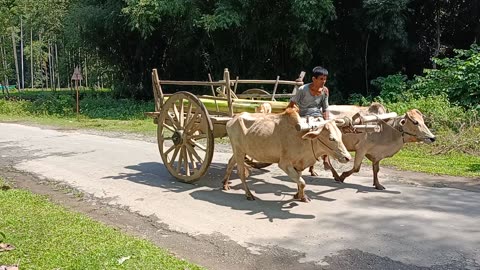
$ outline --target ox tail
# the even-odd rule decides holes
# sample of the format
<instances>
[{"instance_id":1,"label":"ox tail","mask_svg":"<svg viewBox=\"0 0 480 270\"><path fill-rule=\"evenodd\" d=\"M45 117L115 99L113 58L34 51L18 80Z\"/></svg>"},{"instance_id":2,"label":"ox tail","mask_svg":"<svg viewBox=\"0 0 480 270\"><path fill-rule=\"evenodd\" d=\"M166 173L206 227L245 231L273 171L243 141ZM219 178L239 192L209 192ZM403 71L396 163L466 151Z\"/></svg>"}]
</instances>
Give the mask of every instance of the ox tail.
<instances>
[{"instance_id":1,"label":"ox tail","mask_svg":"<svg viewBox=\"0 0 480 270\"><path fill-rule=\"evenodd\" d=\"M240 129L241 127L242 134L245 136L247 134L248 130L244 122L244 119L241 117L238 118Z\"/></svg>"}]
</instances>

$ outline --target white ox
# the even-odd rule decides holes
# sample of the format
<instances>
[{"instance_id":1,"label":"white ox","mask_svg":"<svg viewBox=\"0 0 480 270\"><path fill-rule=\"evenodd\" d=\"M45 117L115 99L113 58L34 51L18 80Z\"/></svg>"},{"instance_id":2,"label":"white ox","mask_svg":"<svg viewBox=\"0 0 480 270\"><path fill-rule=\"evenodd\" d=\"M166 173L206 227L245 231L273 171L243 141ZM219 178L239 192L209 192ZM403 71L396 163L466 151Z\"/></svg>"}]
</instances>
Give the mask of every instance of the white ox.
<instances>
[{"instance_id":1,"label":"white ox","mask_svg":"<svg viewBox=\"0 0 480 270\"><path fill-rule=\"evenodd\" d=\"M379 121L381 128L381 132L349 133L343 134L343 142L349 151L355 151L354 165L352 169L343 173L339 176L335 169L330 165L332 173L336 181L343 182L345 178L360 170L361 164L364 157L366 157L373 163L373 184L375 188L381 190L386 189L379 182L378 177L379 167L379 163L382 159L393 156L402 148L405 143L412 142L421 142L430 143L434 142L436 138L425 124L422 113L416 109L408 111L405 115L393 118L387 121ZM365 114L381 114L387 112L381 104L375 103L369 107L347 106L337 106L332 108L334 117L351 116L358 112Z\"/></svg>"},{"instance_id":2,"label":"white ox","mask_svg":"<svg viewBox=\"0 0 480 270\"><path fill-rule=\"evenodd\" d=\"M236 163L238 172L243 184L247 199L251 200L255 199L248 187L245 179L248 175L244 161L247 155L257 161L267 163L276 163L291 179L297 183L298 191L293 198L308 202L308 198L304 191L305 182L301 176L302 171L306 168L313 165L321 156L327 154L344 163L350 160L351 156L342 142L342 134L334 121L328 121L314 131L297 131L295 127L301 120L296 109L289 108L281 114L243 113L237 115L226 123L226 127L233 151L233 156L229 161L223 184L226 191L230 189L228 180Z\"/></svg>"}]
</instances>

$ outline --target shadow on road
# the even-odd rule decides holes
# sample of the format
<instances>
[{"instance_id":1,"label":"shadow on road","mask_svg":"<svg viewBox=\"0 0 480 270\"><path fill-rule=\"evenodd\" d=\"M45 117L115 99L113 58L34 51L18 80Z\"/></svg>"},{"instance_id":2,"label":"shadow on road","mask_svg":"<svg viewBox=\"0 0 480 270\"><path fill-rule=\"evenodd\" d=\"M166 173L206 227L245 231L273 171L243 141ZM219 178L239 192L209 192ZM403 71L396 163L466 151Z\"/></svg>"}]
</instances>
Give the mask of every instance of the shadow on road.
<instances>
[{"instance_id":1,"label":"shadow on road","mask_svg":"<svg viewBox=\"0 0 480 270\"><path fill-rule=\"evenodd\" d=\"M401 192L387 189L383 190L377 190L372 186L366 186L358 184L347 182L337 182L332 178L327 178L307 176L301 176L305 179L307 186L312 185L327 186L333 188L326 191L321 191L322 194L338 190L345 189L356 189L356 193L366 193L373 192L391 194L401 194Z\"/></svg>"},{"instance_id":2,"label":"shadow on road","mask_svg":"<svg viewBox=\"0 0 480 270\"><path fill-rule=\"evenodd\" d=\"M164 165L156 162L148 162L124 167L134 172L128 173L121 173L117 175L103 177L103 179L111 179L126 180L141 184L162 188L166 190L165 192L189 192L193 198L228 207L237 210L247 211L246 215L251 215L262 214L258 217L261 219L265 218L271 221L275 219L289 219L293 218L310 219L316 218L314 215L307 215L290 213L290 209L302 204L293 200L293 195L298 191L285 185L273 183L265 181L259 177L267 171L265 170L253 170L252 174L249 178L249 184L251 189L254 194L273 194L279 200L262 200L257 197L257 201L247 201L243 191L243 186L240 184L231 185L232 191L222 191L222 182L226 165L222 163L212 163L206 175L201 179L193 183L185 183L181 182L169 174ZM332 199L311 193L310 198L314 200L332 201ZM235 192L241 189L241 193Z\"/></svg>"}]
</instances>

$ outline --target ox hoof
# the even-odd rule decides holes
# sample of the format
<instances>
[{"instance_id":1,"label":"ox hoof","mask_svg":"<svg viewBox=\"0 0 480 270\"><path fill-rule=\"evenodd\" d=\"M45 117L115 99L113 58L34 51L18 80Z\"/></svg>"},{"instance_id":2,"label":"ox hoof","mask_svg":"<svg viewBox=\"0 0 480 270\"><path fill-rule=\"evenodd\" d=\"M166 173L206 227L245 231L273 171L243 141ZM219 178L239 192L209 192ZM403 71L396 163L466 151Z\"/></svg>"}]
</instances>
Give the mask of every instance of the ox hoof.
<instances>
[{"instance_id":1,"label":"ox hoof","mask_svg":"<svg viewBox=\"0 0 480 270\"><path fill-rule=\"evenodd\" d=\"M378 184L380 185L375 185L375 189L380 190L385 190L386 188L382 185Z\"/></svg>"},{"instance_id":2,"label":"ox hoof","mask_svg":"<svg viewBox=\"0 0 480 270\"><path fill-rule=\"evenodd\" d=\"M298 193L294 195L294 199L300 200L302 202L309 202L311 201L309 197L308 196L304 194L303 198L302 196L301 198Z\"/></svg>"},{"instance_id":3,"label":"ox hoof","mask_svg":"<svg viewBox=\"0 0 480 270\"><path fill-rule=\"evenodd\" d=\"M252 201L256 200L254 199L256 198L252 195L248 196L249 195L246 196L247 200Z\"/></svg>"},{"instance_id":4,"label":"ox hoof","mask_svg":"<svg viewBox=\"0 0 480 270\"><path fill-rule=\"evenodd\" d=\"M231 189L229 184L232 182L230 182L224 181L223 184L223 190L225 190L226 191Z\"/></svg>"},{"instance_id":5,"label":"ox hoof","mask_svg":"<svg viewBox=\"0 0 480 270\"><path fill-rule=\"evenodd\" d=\"M311 201L310 198L305 195L302 199L299 200L302 202L309 203Z\"/></svg>"}]
</instances>

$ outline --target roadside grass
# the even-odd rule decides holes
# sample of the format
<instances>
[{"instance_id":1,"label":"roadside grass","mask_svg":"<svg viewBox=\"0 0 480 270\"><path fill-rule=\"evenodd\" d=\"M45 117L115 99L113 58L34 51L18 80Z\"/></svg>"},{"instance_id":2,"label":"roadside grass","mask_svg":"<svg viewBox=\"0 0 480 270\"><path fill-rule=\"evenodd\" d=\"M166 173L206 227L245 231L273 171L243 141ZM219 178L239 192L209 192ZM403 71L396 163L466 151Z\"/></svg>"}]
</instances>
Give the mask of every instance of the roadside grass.
<instances>
[{"instance_id":1,"label":"roadside grass","mask_svg":"<svg viewBox=\"0 0 480 270\"><path fill-rule=\"evenodd\" d=\"M156 135L156 126L151 118L146 117L143 113L153 110L154 106L153 102L141 102L122 99L113 99L108 91L83 91L80 106L80 114L78 118L74 110L75 104L69 89L54 92L35 90L31 90L20 92L14 91L7 100L0 93L0 121L9 122L20 122L76 129L89 129L105 131L113 131L131 133L136 133L153 136Z\"/></svg>"},{"instance_id":2,"label":"roadside grass","mask_svg":"<svg viewBox=\"0 0 480 270\"><path fill-rule=\"evenodd\" d=\"M131 133L152 136L156 136L156 126L151 119L144 116L144 112L152 111L154 107L153 102L144 102L121 99L113 99L108 91L82 91L81 114L78 120L74 113L71 93L68 89L54 93L43 91L27 91L20 93L12 93L13 100L3 99L0 93L0 121L15 121L67 128L73 128ZM457 176L476 177L480 176L480 157L475 155L452 151L437 151L443 149L449 149L456 144L465 144L456 140L451 134L444 134L438 133L438 141L433 146L422 144L408 144L398 153L393 157L382 160L381 164L395 167L399 169L437 174L443 174ZM228 144L228 138L218 139L214 142ZM472 132L461 133L466 136ZM474 144L472 148L476 149ZM431 154L436 152L440 154Z\"/></svg>"},{"instance_id":3,"label":"roadside grass","mask_svg":"<svg viewBox=\"0 0 480 270\"><path fill-rule=\"evenodd\" d=\"M112 227L106 226L83 215L69 211L58 205L51 203L46 197L33 194L27 191L16 189L0 189L0 241L13 245L15 249L11 251L0 252L0 265L14 265L19 263L21 269L183 269L204 269L173 256L166 251L155 246L147 241L124 234ZM0 187L9 185L0 178Z\"/></svg>"},{"instance_id":4,"label":"roadside grass","mask_svg":"<svg viewBox=\"0 0 480 270\"><path fill-rule=\"evenodd\" d=\"M29 124L36 124L56 127L68 129L87 129L105 131L110 131L130 133L140 134L150 136L156 136L157 128L156 124L154 124L152 119L119 120L95 118L89 118L82 115L79 118L67 116L66 117L45 115L39 116L28 116L4 115L0 114L0 121L7 122L17 122Z\"/></svg>"},{"instance_id":5,"label":"roadside grass","mask_svg":"<svg viewBox=\"0 0 480 270\"><path fill-rule=\"evenodd\" d=\"M430 146L419 144L404 145L406 146L402 150L391 158L387 158L381 161L381 165L385 165L392 166L398 169L403 170L422 172L432 174L449 175L453 176L472 177L480 177L480 156L476 156L457 152L452 152L444 154L433 155L432 147Z\"/></svg>"}]
</instances>

